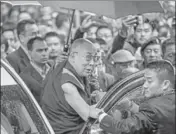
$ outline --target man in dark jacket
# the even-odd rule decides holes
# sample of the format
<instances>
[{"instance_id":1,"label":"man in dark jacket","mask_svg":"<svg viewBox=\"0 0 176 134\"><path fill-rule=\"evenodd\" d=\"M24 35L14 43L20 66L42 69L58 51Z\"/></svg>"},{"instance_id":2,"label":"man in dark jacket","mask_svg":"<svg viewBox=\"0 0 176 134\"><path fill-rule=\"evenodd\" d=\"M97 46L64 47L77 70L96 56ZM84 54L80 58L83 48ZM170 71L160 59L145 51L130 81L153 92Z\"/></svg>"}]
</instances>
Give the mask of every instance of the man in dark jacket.
<instances>
[{"instance_id":1,"label":"man in dark jacket","mask_svg":"<svg viewBox=\"0 0 176 134\"><path fill-rule=\"evenodd\" d=\"M145 82L143 86L144 88L145 96L150 98L149 99L140 104L138 112L131 116L126 119L121 120L120 114L118 120L113 119L113 118L105 113L101 112L97 115L97 117L100 123L100 127L104 130L111 133L116 134L124 134L149 133L153 131L157 131L160 134L175 134L175 89L173 89L173 88L175 84L174 69L172 65L168 62L167 62L163 60L161 61L156 61L149 64L148 65L145 74Z\"/></svg>"},{"instance_id":2,"label":"man in dark jacket","mask_svg":"<svg viewBox=\"0 0 176 134\"><path fill-rule=\"evenodd\" d=\"M131 52L134 55L137 49L143 45L147 41L152 37L153 37L154 26L148 19L144 19L143 17L143 23L139 23L137 18L135 17L137 16L133 16L133 17L124 18L122 21L122 28L118 35L115 38L112 47L113 47L112 50L122 49L122 48L127 50ZM134 27L134 34L132 35L129 34L129 29L130 27Z\"/></svg>"},{"instance_id":3,"label":"man in dark jacket","mask_svg":"<svg viewBox=\"0 0 176 134\"><path fill-rule=\"evenodd\" d=\"M38 35L39 33L38 27L35 22L35 21L30 19L28 20L23 20L18 23L17 28L17 34L20 41L21 45L18 49L7 56L7 59L8 61L15 70L17 73L21 73L28 64L30 64L30 57L27 51L27 43L29 39Z\"/></svg>"},{"instance_id":4,"label":"man in dark jacket","mask_svg":"<svg viewBox=\"0 0 176 134\"><path fill-rule=\"evenodd\" d=\"M40 96L42 92L43 88L42 86L42 82L43 82L50 68L50 64L49 66L48 61L49 54L48 47L44 39L40 37L33 37L35 38L31 38L27 44L28 51L30 55L31 59L31 63L25 68L23 72L20 73L20 76L26 84L31 91L34 96L39 103L40 100Z\"/></svg>"}]
</instances>

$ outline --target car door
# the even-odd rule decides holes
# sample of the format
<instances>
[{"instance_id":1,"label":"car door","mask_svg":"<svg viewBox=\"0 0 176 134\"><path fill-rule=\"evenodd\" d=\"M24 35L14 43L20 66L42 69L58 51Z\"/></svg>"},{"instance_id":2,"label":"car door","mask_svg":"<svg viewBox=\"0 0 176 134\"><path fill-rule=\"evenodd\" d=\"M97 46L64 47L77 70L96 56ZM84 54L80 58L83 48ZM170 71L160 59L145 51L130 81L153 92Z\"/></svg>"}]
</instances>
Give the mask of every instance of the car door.
<instances>
[{"instance_id":1,"label":"car door","mask_svg":"<svg viewBox=\"0 0 176 134\"><path fill-rule=\"evenodd\" d=\"M119 109L120 111L120 108L116 107L121 100L125 98L127 98L131 100L135 99L139 97L142 97L143 93L142 86L144 83L144 71L140 71L136 73L129 76L122 80L118 82L113 85L102 99L97 105L98 108L103 108L106 113L111 114L112 114L115 108ZM107 132L105 132L99 128L98 124L96 120L93 120L89 119L85 124L79 134L84 134L82 133L91 134L104 134Z\"/></svg>"},{"instance_id":2,"label":"car door","mask_svg":"<svg viewBox=\"0 0 176 134\"><path fill-rule=\"evenodd\" d=\"M16 73L8 64L1 60L1 117L5 117L1 121L1 128L5 128L7 132L11 129L12 129L14 134L54 134L54 132L47 119L46 118L39 105L33 96L30 91L19 76ZM6 125L9 124L8 126Z\"/></svg>"}]
</instances>

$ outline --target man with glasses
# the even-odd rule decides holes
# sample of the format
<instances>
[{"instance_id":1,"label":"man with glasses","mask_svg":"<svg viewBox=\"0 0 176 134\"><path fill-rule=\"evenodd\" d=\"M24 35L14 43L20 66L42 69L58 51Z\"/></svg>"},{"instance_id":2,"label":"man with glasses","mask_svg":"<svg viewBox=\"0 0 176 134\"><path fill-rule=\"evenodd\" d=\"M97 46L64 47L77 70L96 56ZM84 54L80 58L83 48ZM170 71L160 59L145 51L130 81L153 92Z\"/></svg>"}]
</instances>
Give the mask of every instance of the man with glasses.
<instances>
[{"instance_id":1,"label":"man with glasses","mask_svg":"<svg viewBox=\"0 0 176 134\"><path fill-rule=\"evenodd\" d=\"M24 69L30 62L30 57L27 50L27 44L28 40L40 34L39 33L38 27L34 20L28 19L30 20L24 20L20 21L17 25L17 33L19 40L21 44L21 45L18 49L7 56L7 59L11 65L15 70L17 73L21 73Z\"/></svg>"},{"instance_id":2,"label":"man with glasses","mask_svg":"<svg viewBox=\"0 0 176 134\"><path fill-rule=\"evenodd\" d=\"M104 40L107 44L111 43L111 42L113 39L113 31L110 27L106 26L101 26L99 27L98 28L96 34L97 38L100 38Z\"/></svg>"},{"instance_id":3,"label":"man with glasses","mask_svg":"<svg viewBox=\"0 0 176 134\"><path fill-rule=\"evenodd\" d=\"M54 74L52 79L49 79L50 85L46 90L45 88L42 96L41 101L42 108L45 114L48 118L56 134L78 134L82 127L85 122L90 117L94 117L95 114L97 114L96 111L99 112L91 103L92 102L91 97L91 93L89 84L86 78L91 74L95 61L97 60L96 55L96 50L94 47L93 43L86 39L81 38L74 41L70 50L70 54L68 60L68 61L62 71L57 74ZM93 115L91 111L94 110L94 114Z\"/></svg>"}]
</instances>

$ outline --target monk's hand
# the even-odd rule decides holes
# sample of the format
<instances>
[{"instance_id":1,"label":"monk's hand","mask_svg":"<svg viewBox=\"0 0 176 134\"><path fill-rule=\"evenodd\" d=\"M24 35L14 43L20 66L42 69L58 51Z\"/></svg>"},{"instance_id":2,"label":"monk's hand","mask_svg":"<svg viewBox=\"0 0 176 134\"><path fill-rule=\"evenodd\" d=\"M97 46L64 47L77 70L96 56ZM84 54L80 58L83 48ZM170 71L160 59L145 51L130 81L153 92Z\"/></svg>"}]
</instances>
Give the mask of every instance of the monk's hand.
<instances>
[{"instance_id":1,"label":"monk's hand","mask_svg":"<svg viewBox=\"0 0 176 134\"><path fill-rule=\"evenodd\" d=\"M95 106L90 106L89 112L89 116L92 118L97 119L99 115L99 113L103 111L103 109L99 109L94 107Z\"/></svg>"},{"instance_id":2,"label":"monk's hand","mask_svg":"<svg viewBox=\"0 0 176 134\"><path fill-rule=\"evenodd\" d=\"M62 62L67 60L68 58L68 53L63 51L60 51L58 57L56 59L56 63L58 64Z\"/></svg>"},{"instance_id":3,"label":"monk's hand","mask_svg":"<svg viewBox=\"0 0 176 134\"><path fill-rule=\"evenodd\" d=\"M94 90L96 91L92 92L91 96L95 98L96 102L100 101L102 99L106 93L107 92L98 91L100 90Z\"/></svg>"}]
</instances>

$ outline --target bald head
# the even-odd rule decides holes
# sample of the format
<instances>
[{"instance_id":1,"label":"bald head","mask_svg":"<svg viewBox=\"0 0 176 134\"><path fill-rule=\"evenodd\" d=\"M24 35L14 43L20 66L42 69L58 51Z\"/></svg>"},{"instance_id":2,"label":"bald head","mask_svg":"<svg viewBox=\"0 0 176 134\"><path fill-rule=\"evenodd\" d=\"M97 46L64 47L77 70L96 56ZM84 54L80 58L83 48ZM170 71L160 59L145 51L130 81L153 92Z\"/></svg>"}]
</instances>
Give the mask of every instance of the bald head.
<instances>
[{"instance_id":1,"label":"bald head","mask_svg":"<svg viewBox=\"0 0 176 134\"><path fill-rule=\"evenodd\" d=\"M96 48L94 47L92 42L86 39L78 39L74 41L70 50L69 60L68 58L69 63L73 66L77 73L81 76L86 76L90 75L91 71L92 73L93 66L95 62L96 58Z\"/></svg>"},{"instance_id":2,"label":"bald head","mask_svg":"<svg viewBox=\"0 0 176 134\"><path fill-rule=\"evenodd\" d=\"M81 38L79 39L78 39L74 41L70 50L71 54L73 52L80 52L91 51L92 52L96 50L96 49L91 41L90 41L86 39Z\"/></svg>"}]
</instances>

